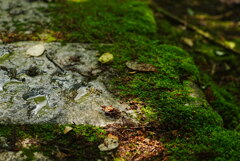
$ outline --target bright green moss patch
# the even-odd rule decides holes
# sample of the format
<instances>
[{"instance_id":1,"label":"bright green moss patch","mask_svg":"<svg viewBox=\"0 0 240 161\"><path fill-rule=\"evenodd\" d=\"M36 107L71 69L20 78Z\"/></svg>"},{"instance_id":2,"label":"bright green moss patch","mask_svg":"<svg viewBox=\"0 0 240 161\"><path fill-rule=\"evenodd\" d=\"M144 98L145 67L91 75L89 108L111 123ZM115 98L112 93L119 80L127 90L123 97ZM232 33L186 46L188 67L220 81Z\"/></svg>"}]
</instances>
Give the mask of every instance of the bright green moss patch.
<instances>
[{"instance_id":1,"label":"bright green moss patch","mask_svg":"<svg viewBox=\"0 0 240 161\"><path fill-rule=\"evenodd\" d=\"M117 89L121 97L140 98L150 106L151 113L150 117L157 118L164 128L168 130L180 129L196 131L207 125L222 126L222 121L218 114L212 110L210 106L207 105L203 106L189 105L193 98L189 97L190 90L184 81L189 79L193 81L199 77L199 72L192 60L186 52L179 48L167 45L157 45L154 41L151 45L142 43L141 50L134 52L134 58L141 62L149 63L158 68L158 72L146 73L126 74L126 68L122 71L124 74L116 80ZM124 54L132 55L127 53L126 49L118 49L118 53L122 51L122 55ZM114 50L111 51L115 54ZM145 45L145 50L143 45Z\"/></svg>"},{"instance_id":2,"label":"bright green moss patch","mask_svg":"<svg viewBox=\"0 0 240 161\"><path fill-rule=\"evenodd\" d=\"M78 2L73 2L69 1L64 3L60 3L56 6L55 4L51 11L53 18L53 25L52 29L56 31L61 31L65 36L65 41L92 42L114 42L118 40L124 40L128 37L133 33L138 34L142 34L147 35L155 33L156 29L155 21L152 15L152 11L146 7L146 2L142 1L135 1L107 0L103 2L102 0L88 0L90 1Z\"/></svg>"}]
</instances>

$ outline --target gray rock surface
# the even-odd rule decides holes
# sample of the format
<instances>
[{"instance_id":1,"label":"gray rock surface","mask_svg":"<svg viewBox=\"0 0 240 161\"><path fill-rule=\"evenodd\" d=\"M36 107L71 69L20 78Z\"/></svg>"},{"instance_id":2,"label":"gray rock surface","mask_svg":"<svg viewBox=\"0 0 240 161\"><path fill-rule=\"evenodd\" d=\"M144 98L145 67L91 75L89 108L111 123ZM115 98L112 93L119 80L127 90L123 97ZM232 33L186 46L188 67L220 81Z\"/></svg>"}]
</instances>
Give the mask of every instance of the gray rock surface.
<instances>
[{"instance_id":1,"label":"gray rock surface","mask_svg":"<svg viewBox=\"0 0 240 161\"><path fill-rule=\"evenodd\" d=\"M122 118L111 118L106 116L102 110L101 106L112 106L123 112L128 106L121 103L109 92L104 84L108 82L110 74L109 70L103 70L98 62L97 51L88 49L89 45L73 43L62 45L59 43L44 43L46 51L40 57L30 57L26 56L26 51L33 46L41 43L39 42L20 42L12 44L0 45L0 49L5 49L0 56L0 123L36 124L37 123L51 123L64 124L68 123L83 124L89 124L103 126L110 123L121 123ZM131 111L126 111L130 113Z\"/></svg>"},{"instance_id":2,"label":"gray rock surface","mask_svg":"<svg viewBox=\"0 0 240 161\"><path fill-rule=\"evenodd\" d=\"M42 8L47 8L49 4L42 2L44 1L32 1L32 2L28 0L0 0L0 32L7 32L9 33L17 31L15 30L20 30L25 32L29 34L33 32L37 29L40 28L44 28L50 23L50 19L46 14L46 13L40 11L39 9Z\"/></svg>"}]
</instances>

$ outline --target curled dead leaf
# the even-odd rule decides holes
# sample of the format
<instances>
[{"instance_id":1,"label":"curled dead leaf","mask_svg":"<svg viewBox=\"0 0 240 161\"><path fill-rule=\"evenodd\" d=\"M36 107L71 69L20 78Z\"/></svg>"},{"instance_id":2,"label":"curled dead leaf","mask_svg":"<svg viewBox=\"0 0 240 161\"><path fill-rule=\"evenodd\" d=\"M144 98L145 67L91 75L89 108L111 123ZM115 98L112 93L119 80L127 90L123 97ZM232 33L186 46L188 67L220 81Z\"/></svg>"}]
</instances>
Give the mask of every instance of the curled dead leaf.
<instances>
[{"instance_id":1,"label":"curled dead leaf","mask_svg":"<svg viewBox=\"0 0 240 161\"><path fill-rule=\"evenodd\" d=\"M113 118L119 118L121 116L121 112L117 109L111 106L101 106L103 111L104 111L105 115Z\"/></svg>"}]
</instances>

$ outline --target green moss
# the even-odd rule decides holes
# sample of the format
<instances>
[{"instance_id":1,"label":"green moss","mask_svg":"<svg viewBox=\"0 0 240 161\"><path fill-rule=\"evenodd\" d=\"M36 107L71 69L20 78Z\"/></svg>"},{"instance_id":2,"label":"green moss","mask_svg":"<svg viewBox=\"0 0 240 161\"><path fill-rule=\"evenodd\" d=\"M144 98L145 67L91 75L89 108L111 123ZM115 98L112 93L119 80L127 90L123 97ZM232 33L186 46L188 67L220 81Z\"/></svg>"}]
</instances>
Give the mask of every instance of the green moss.
<instances>
[{"instance_id":1,"label":"green moss","mask_svg":"<svg viewBox=\"0 0 240 161\"><path fill-rule=\"evenodd\" d=\"M178 44L181 36L187 33L173 27L165 20L160 20L162 26L158 32L163 35L157 36L157 27L152 12L147 5L147 2L143 0L89 0L87 1L68 1L61 3L54 4L50 10L53 19L51 31L63 33L62 41L67 42L88 42L95 43L96 48L100 53L109 52L114 55L114 62L110 65L117 70L118 74L113 81L115 93L120 97L127 99L137 99L143 101L145 105L142 110L147 117L145 121L150 121L157 126L156 132L160 133L164 142L168 149L171 160L229 160L227 159L237 160L239 153L239 132L227 130L222 126L226 126L226 122L232 128L236 127L239 119L239 112L233 98L225 91L216 86L207 79L200 81L201 75L193 60L189 54L182 49L175 46L160 44L165 43ZM95 159L102 156L97 147L104 137L106 133L101 128L87 125L67 125L73 127L73 130L66 134L62 134L65 126L51 125L25 125L23 126L3 126L0 135L8 137L15 135L19 138L31 137L40 139L42 143L37 150L44 152L47 155L57 151L57 147L63 151L69 150L72 155L68 160L90 160L86 156L91 156ZM202 98L194 98L190 97L191 90L185 80L189 80L195 84L210 85L216 98L210 105L206 102L197 104L191 103L197 100L201 102ZM130 60L151 64L157 68L157 72L138 72L130 75L125 63ZM202 46L201 51L209 52L209 48ZM215 49L210 48L213 50L209 55L213 57ZM110 45L101 45L101 43L113 43ZM178 135L173 135L173 130Z\"/></svg>"},{"instance_id":2,"label":"green moss","mask_svg":"<svg viewBox=\"0 0 240 161\"><path fill-rule=\"evenodd\" d=\"M87 140L91 142L95 141L99 141L103 139L105 136L106 132L101 128L89 125L84 125L80 126L77 126L72 130L78 135L84 136Z\"/></svg>"},{"instance_id":3,"label":"green moss","mask_svg":"<svg viewBox=\"0 0 240 161\"><path fill-rule=\"evenodd\" d=\"M98 0L90 0L85 2L72 2L60 3L52 8L52 16L54 17L53 21L54 25L52 29L55 31L60 31L66 35L64 40L68 41L89 42L114 42L120 40L124 40L129 37L133 33L138 34L151 35L156 32L156 27L152 12L149 8L146 7L146 2L142 1L132 1L108 0L104 1ZM61 13L57 12L61 9Z\"/></svg>"},{"instance_id":4,"label":"green moss","mask_svg":"<svg viewBox=\"0 0 240 161\"><path fill-rule=\"evenodd\" d=\"M178 47L160 44L163 43L179 44L181 36L185 36L189 34L178 28L174 28L165 19L157 23L163 26L158 31L161 35L157 36L156 24L151 11L144 1L116 0L98 1L100 0L75 3L70 2L61 4L56 7L63 12L56 14L53 10L52 14L55 18L54 23L55 31L65 33L64 41L90 42L97 43L114 43L108 46L96 44L96 48L100 53L109 52L114 55L114 62L110 65L119 71L118 76L114 80L114 89L119 97L130 99L136 98L147 103L143 110L147 117L147 121L151 120L160 126L158 130L162 130L171 133L171 131L177 131L179 136L166 135L164 140L171 140L164 143L168 146L171 159L184 160L201 160L200 154L209 153L213 152L213 156L206 156L206 158L225 159L232 153L234 158L238 153L238 144L234 139L238 138L239 133L232 131L224 130L222 119L218 112L214 111L210 105L206 103L196 104L190 102L201 101L202 98L193 98L189 96L190 92L189 86L184 81L189 80L199 85L200 73L193 60L188 53ZM150 64L158 68L158 72L139 72L135 74L128 74L132 70L127 69L125 63L130 60ZM220 131L225 141L230 143L234 150L223 155L221 153L223 149L230 150L227 145L217 144L221 139L216 131ZM212 57L219 48L213 49ZM66 23L60 23L64 20ZM203 48L199 49L203 52ZM210 143L206 140L210 139Z\"/></svg>"},{"instance_id":5,"label":"green moss","mask_svg":"<svg viewBox=\"0 0 240 161\"><path fill-rule=\"evenodd\" d=\"M216 111L222 116L224 123L224 127L228 128L229 129L233 129L240 130L240 125L239 127L240 121L240 109L235 98L227 91L225 89L221 88L214 83L209 76L205 75L204 75L201 77L207 88L206 87L205 92L207 95L209 102Z\"/></svg>"},{"instance_id":6,"label":"green moss","mask_svg":"<svg viewBox=\"0 0 240 161\"><path fill-rule=\"evenodd\" d=\"M239 152L240 148L239 144L240 136L238 132L234 131L226 130L221 129L223 128L219 128L205 127L205 128L198 132L196 135L187 137L188 138L181 139L183 138L178 138L173 142L171 142L166 145L170 150L169 152L173 155L168 159L173 160L227 160L238 160L239 156Z\"/></svg>"},{"instance_id":7,"label":"green moss","mask_svg":"<svg viewBox=\"0 0 240 161\"><path fill-rule=\"evenodd\" d=\"M66 158L72 160L86 160L96 158L100 158L103 154L98 150L98 146L103 140L105 136L105 132L102 128L88 125L69 125L74 129L66 134L63 133L63 132L66 125L56 125L47 124L43 125L1 125L1 129L0 136L5 136L8 140L12 140L10 145L14 147L16 146L16 142L20 142L25 139L32 139L37 140L37 144L34 144L27 148L17 147L24 152L22 154L27 156L27 160L33 160L34 156L33 152L40 152L49 157L53 159L59 159L56 155L59 151L62 152L67 150L67 152L70 156Z\"/></svg>"},{"instance_id":8,"label":"green moss","mask_svg":"<svg viewBox=\"0 0 240 161\"><path fill-rule=\"evenodd\" d=\"M27 157L26 158L26 159L23 160L25 161L31 161L35 159L36 159L34 155L35 152L39 152L40 151L39 147L35 146L31 146L30 148L23 148L22 151L22 155Z\"/></svg>"},{"instance_id":9,"label":"green moss","mask_svg":"<svg viewBox=\"0 0 240 161\"><path fill-rule=\"evenodd\" d=\"M8 53L6 54L2 54L4 55L0 56L0 64L9 58L11 55L12 54Z\"/></svg>"}]
</instances>

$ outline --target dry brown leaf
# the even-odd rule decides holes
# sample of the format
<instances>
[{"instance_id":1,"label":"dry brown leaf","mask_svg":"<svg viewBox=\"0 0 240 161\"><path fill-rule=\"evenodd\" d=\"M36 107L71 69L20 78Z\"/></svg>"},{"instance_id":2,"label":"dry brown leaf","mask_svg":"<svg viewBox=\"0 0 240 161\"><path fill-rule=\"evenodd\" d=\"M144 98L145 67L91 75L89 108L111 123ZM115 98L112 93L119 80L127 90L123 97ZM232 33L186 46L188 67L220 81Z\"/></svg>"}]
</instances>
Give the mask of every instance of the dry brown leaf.
<instances>
[{"instance_id":1,"label":"dry brown leaf","mask_svg":"<svg viewBox=\"0 0 240 161\"><path fill-rule=\"evenodd\" d=\"M156 72L157 70L158 69L154 66L149 64L141 63L134 61L128 61L127 63L126 61L126 66L130 69L137 71L146 72Z\"/></svg>"},{"instance_id":2,"label":"dry brown leaf","mask_svg":"<svg viewBox=\"0 0 240 161\"><path fill-rule=\"evenodd\" d=\"M105 115L113 118L119 118L121 116L121 112L117 109L111 106L101 106L103 111L104 111Z\"/></svg>"},{"instance_id":3,"label":"dry brown leaf","mask_svg":"<svg viewBox=\"0 0 240 161\"><path fill-rule=\"evenodd\" d=\"M135 74L137 72L135 71L131 72L128 73L130 74Z\"/></svg>"},{"instance_id":4,"label":"dry brown leaf","mask_svg":"<svg viewBox=\"0 0 240 161\"><path fill-rule=\"evenodd\" d=\"M118 136L112 135L114 134L109 133L108 136L108 138L115 139L113 140L118 140Z\"/></svg>"}]
</instances>

